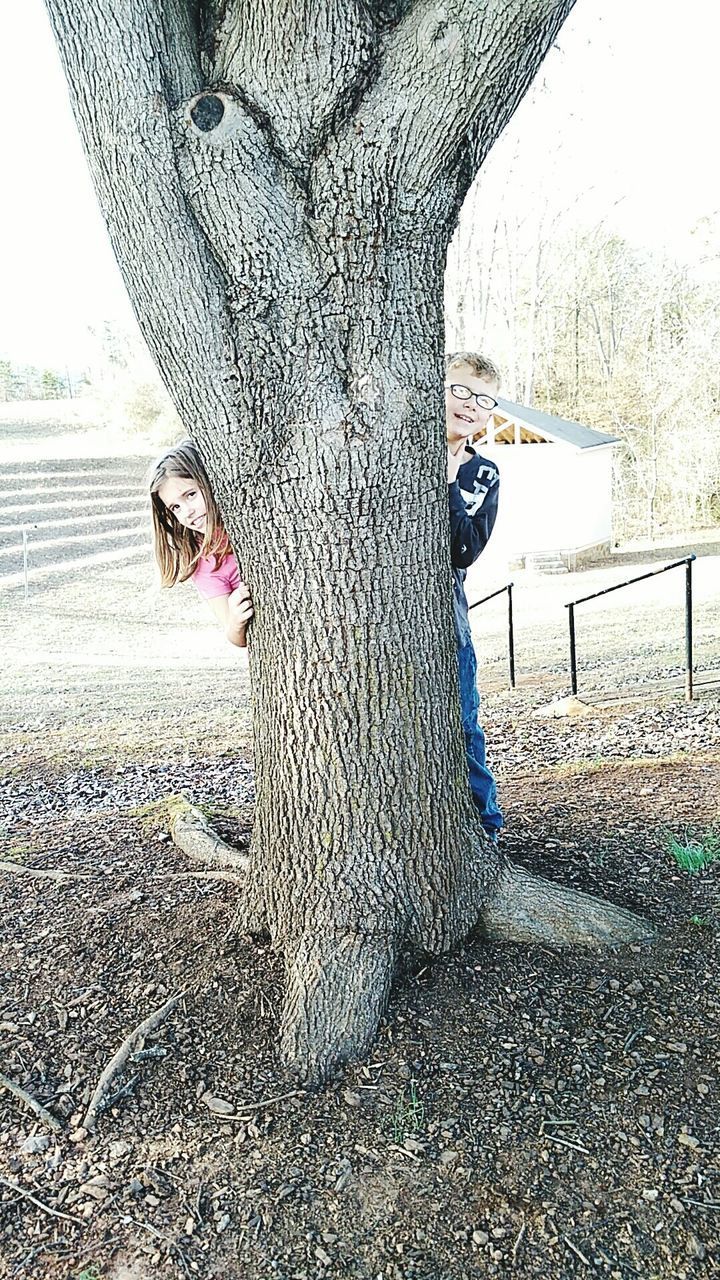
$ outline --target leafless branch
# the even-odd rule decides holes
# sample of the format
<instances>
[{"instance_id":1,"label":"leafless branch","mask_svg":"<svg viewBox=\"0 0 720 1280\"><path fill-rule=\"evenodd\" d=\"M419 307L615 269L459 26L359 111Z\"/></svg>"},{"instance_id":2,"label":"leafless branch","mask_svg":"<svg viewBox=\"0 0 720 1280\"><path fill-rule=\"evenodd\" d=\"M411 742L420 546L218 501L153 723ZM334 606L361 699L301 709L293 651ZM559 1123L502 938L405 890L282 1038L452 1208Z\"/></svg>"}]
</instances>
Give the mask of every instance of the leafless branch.
<instances>
[{"instance_id":1,"label":"leafless branch","mask_svg":"<svg viewBox=\"0 0 720 1280\"><path fill-rule=\"evenodd\" d=\"M0 1072L0 1088L4 1088L16 1097L27 1107L48 1127L54 1132L60 1132L63 1126L57 1119L20 1086Z\"/></svg>"},{"instance_id":2,"label":"leafless branch","mask_svg":"<svg viewBox=\"0 0 720 1280\"><path fill-rule=\"evenodd\" d=\"M149 1034L158 1027L173 1010L186 993L183 990L170 997L162 1006L154 1011L126 1037L102 1073L92 1097L82 1123L82 1127L89 1131L93 1130L97 1119L104 1106L109 1087L114 1079L121 1071L130 1056Z\"/></svg>"},{"instance_id":3,"label":"leafless branch","mask_svg":"<svg viewBox=\"0 0 720 1280\"><path fill-rule=\"evenodd\" d=\"M8 1180L0 1175L0 1183L19 1195L28 1200L45 1213L51 1216L68 1221L82 1227L86 1225L82 1220L71 1215L66 1214L47 1205L38 1199L19 1185Z\"/></svg>"}]
</instances>

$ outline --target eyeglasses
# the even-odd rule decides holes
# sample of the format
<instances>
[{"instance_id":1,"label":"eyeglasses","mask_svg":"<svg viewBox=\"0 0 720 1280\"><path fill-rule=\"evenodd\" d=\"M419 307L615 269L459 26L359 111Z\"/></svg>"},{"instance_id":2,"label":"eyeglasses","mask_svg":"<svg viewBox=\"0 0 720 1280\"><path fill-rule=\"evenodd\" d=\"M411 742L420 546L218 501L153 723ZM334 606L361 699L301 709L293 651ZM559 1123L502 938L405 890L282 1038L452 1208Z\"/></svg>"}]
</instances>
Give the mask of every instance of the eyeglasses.
<instances>
[{"instance_id":1,"label":"eyeglasses","mask_svg":"<svg viewBox=\"0 0 720 1280\"><path fill-rule=\"evenodd\" d=\"M464 401L475 399L478 408L490 411L494 410L498 405L498 400L485 393L473 393L470 388L462 384L446 384L455 398Z\"/></svg>"}]
</instances>

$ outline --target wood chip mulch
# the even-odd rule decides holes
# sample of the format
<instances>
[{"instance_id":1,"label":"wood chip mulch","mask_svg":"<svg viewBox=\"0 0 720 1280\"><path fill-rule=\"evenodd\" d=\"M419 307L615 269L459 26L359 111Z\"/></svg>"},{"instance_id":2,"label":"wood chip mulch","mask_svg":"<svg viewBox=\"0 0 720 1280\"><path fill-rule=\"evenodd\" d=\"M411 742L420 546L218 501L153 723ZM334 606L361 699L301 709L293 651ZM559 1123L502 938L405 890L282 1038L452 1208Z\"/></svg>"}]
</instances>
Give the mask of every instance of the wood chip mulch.
<instances>
[{"instance_id":1,"label":"wood chip mulch","mask_svg":"<svg viewBox=\"0 0 720 1280\"><path fill-rule=\"evenodd\" d=\"M434 964L407 955L370 1060L348 1068L322 1093L300 1091L281 1071L275 1047L283 972L276 956L233 931L235 883L176 874L195 869L170 843L162 817L137 811L160 786L202 800L209 785L205 763L105 776L101 766L67 776L13 768L2 789L9 862L66 873L63 880L0 870L0 1071L60 1123L56 1132L14 1094L0 1086L0 1277L4 1280L150 1280L161 1275L219 1280L311 1280L344 1276L367 1280L472 1280L488 1276L686 1280L720 1274L720 990L719 985L720 863L689 876L669 854L668 837L718 824L720 752L691 750L668 759L656 754L651 719L638 712L603 718L602 733L631 745L603 763L592 760L593 726L521 728L498 715L509 855L548 876L594 891L651 917L661 934L655 947L600 954L475 944ZM175 993L187 992L125 1064L92 1133L81 1122L104 1067L128 1034ZM247 800L251 787L247 763L218 765L226 790ZM221 834L246 847L250 805L239 816L220 815ZM556 761L573 757L573 732L578 770L564 773Z\"/></svg>"}]
</instances>

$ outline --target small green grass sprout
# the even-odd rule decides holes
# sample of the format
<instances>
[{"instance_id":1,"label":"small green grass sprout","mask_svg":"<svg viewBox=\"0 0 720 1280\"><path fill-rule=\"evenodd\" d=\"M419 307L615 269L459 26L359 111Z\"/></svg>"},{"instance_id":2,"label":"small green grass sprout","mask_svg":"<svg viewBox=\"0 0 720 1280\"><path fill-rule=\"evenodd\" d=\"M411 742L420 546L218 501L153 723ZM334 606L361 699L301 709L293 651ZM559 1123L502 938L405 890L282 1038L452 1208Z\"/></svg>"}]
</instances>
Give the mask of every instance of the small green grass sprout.
<instances>
[{"instance_id":1,"label":"small green grass sprout","mask_svg":"<svg viewBox=\"0 0 720 1280\"><path fill-rule=\"evenodd\" d=\"M418 1098L416 1081L411 1078L407 1092L403 1091L402 1096L398 1099L393 1116L393 1138L396 1143L402 1144L407 1137L420 1132L424 1124L425 1114L424 1104Z\"/></svg>"},{"instance_id":2,"label":"small green grass sprout","mask_svg":"<svg viewBox=\"0 0 720 1280\"><path fill-rule=\"evenodd\" d=\"M678 867L690 875L696 875L720 860L720 833L709 828L692 836L687 829L682 839L669 832L667 838L668 848Z\"/></svg>"}]
</instances>

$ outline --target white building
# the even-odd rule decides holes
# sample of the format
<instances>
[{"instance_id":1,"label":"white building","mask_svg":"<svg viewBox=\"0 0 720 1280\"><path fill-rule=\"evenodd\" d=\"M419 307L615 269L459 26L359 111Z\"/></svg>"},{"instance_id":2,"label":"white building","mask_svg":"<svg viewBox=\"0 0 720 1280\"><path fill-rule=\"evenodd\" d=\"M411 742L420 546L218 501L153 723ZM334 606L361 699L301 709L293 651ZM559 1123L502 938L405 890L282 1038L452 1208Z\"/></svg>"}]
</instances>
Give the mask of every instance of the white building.
<instances>
[{"instance_id":1,"label":"white building","mask_svg":"<svg viewBox=\"0 0 720 1280\"><path fill-rule=\"evenodd\" d=\"M572 571L582 559L610 549L612 538L612 451L617 438L576 423L501 399L484 432L472 442L477 451L498 463L501 479L499 510L494 532L481 560L485 580L492 560L498 568L503 560L511 566L561 571L562 566Z\"/></svg>"}]
</instances>

